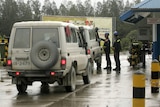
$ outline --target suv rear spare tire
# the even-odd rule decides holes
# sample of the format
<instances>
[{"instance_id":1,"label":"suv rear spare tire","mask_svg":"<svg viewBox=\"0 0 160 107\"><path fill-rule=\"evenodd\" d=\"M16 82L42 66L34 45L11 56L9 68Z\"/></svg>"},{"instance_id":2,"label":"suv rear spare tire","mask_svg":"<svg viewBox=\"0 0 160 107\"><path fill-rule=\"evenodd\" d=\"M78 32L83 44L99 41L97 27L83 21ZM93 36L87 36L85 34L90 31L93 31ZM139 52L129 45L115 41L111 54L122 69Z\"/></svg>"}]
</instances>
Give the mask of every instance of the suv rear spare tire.
<instances>
[{"instance_id":1,"label":"suv rear spare tire","mask_svg":"<svg viewBox=\"0 0 160 107\"><path fill-rule=\"evenodd\" d=\"M32 63L37 67L41 69L48 69L52 67L57 63L59 56L58 50L54 43L53 43L49 41L41 41L37 43L33 46L33 47L31 51L31 55L30 53Z\"/></svg>"}]
</instances>

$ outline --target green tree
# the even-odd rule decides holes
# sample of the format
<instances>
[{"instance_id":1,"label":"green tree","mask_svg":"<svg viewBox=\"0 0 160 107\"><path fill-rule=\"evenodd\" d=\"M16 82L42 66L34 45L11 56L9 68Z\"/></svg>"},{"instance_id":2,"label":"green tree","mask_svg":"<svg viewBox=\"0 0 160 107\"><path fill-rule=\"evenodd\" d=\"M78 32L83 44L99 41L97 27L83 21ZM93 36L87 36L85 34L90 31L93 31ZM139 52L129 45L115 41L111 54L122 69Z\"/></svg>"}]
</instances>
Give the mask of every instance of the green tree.
<instances>
[{"instance_id":1,"label":"green tree","mask_svg":"<svg viewBox=\"0 0 160 107\"><path fill-rule=\"evenodd\" d=\"M119 11L119 15L121 15L121 14L124 10L125 5L124 4L123 0L120 0L117 2Z\"/></svg>"},{"instance_id":2,"label":"green tree","mask_svg":"<svg viewBox=\"0 0 160 107\"><path fill-rule=\"evenodd\" d=\"M18 16L17 17L18 21L26 21L33 20L32 17L32 13L31 8L28 0L27 4L26 2L25 4L24 1L20 0L17 1L18 9Z\"/></svg>"},{"instance_id":3,"label":"green tree","mask_svg":"<svg viewBox=\"0 0 160 107\"><path fill-rule=\"evenodd\" d=\"M122 51L123 50L129 50L130 47L132 42L137 41L138 30L137 32L137 30L133 30L129 33L128 34L128 35L121 40Z\"/></svg>"},{"instance_id":4,"label":"green tree","mask_svg":"<svg viewBox=\"0 0 160 107\"><path fill-rule=\"evenodd\" d=\"M2 0L0 0L0 35L2 35L2 26L3 28L2 23L2 17L3 13L2 15L3 11L3 7L4 1Z\"/></svg>"},{"instance_id":5,"label":"green tree","mask_svg":"<svg viewBox=\"0 0 160 107\"><path fill-rule=\"evenodd\" d=\"M110 9L109 8L109 4L108 3L110 2L106 1L108 2L104 1L103 0L102 7L100 15L102 17L109 17L110 16L109 13ZM100 7L99 6L99 8L100 8Z\"/></svg>"},{"instance_id":6,"label":"green tree","mask_svg":"<svg viewBox=\"0 0 160 107\"><path fill-rule=\"evenodd\" d=\"M45 0L44 3L44 5L42 7L42 14L47 15L57 15L58 14L58 10L55 2L53 1L51 4L50 0Z\"/></svg>"},{"instance_id":7,"label":"green tree","mask_svg":"<svg viewBox=\"0 0 160 107\"><path fill-rule=\"evenodd\" d=\"M101 2L97 2L97 4L95 10L95 16L101 16L103 8L103 4Z\"/></svg>"},{"instance_id":8,"label":"green tree","mask_svg":"<svg viewBox=\"0 0 160 107\"><path fill-rule=\"evenodd\" d=\"M40 20L41 14L40 8L41 6L41 2L40 4L39 0L31 0L31 7L33 15L33 19L36 20Z\"/></svg>"},{"instance_id":9,"label":"green tree","mask_svg":"<svg viewBox=\"0 0 160 107\"><path fill-rule=\"evenodd\" d=\"M53 15L58 15L59 13L57 6L54 0L52 3L52 5Z\"/></svg>"},{"instance_id":10,"label":"green tree","mask_svg":"<svg viewBox=\"0 0 160 107\"><path fill-rule=\"evenodd\" d=\"M131 7L132 6L129 2L129 0L127 0L126 3L126 5L124 7L124 11L128 11Z\"/></svg>"},{"instance_id":11,"label":"green tree","mask_svg":"<svg viewBox=\"0 0 160 107\"><path fill-rule=\"evenodd\" d=\"M68 15L68 11L66 7L64 6L66 5L61 4L59 10L59 14L63 16L67 16Z\"/></svg>"},{"instance_id":12,"label":"green tree","mask_svg":"<svg viewBox=\"0 0 160 107\"><path fill-rule=\"evenodd\" d=\"M12 26L14 23L15 21L16 23L17 19L18 14L17 16L18 11L18 7L16 2L14 1L16 0L6 0L1 4L2 6L1 11L2 11L1 15L0 28L1 34L4 35L9 36L10 34L10 33Z\"/></svg>"},{"instance_id":13,"label":"green tree","mask_svg":"<svg viewBox=\"0 0 160 107\"><path fill-rule=\"evenodd\" d=\"M72 5L70 9L69 10L68 15L71 16L78 16L79 15L78 10L76 7L76 5Z\"/></svg>"},{"instance_id":14,"label":"green tree","mask_svg":"<svg viewBox=\"0 0 160 107\"><path fill-rule=\"evenodd\" d=\"M141 2L141 0L135 0L135 4L137 4Z\"/></svg>"},{"instance_id":15,"label":"green tree","mask_svg":"<svg viewBox=\"0 0 160 107\"><path fill-rule=\"evenodd\" d=\"M86 14L85 12L85 16L94 16L94 9L91 4L91 0L85 0L84 5Z\"/></svg>"},{"instance_id":16,"label":"green tree","mask_svg":"<svg viewBox=\"0 0 160 107\"><path fill-rule=\"evenodd\" d=\"M3 5L4 1L2 0L0 0L0 20L2 17Z\"/></svg>"},{"instance_id":17,"label":"green tree","mask_svg":"<svg viewBox=\"0 0 160 107\"><path fill-rule=\"evenodd\" d=\"M52 11L51 4L50 0L45 0L44 3L44 5L42 7L42 13L45 15L51 15L53 10Z\"/></svg>"},{"instance_id":18,"label":"green tree","mask_svg":"<svg viewBox=\"0 0 160 107\"><path fill-rule=\"evenodd\" d=\"M112 17L117 17L118 18L120 14L120 10L119 6L117 2L117 0L108 0L110 1L109 4L109 9L110 9L109 13L110 13Z\"/></svg>"},{"instance_id":19,"label":"green tree","mask_svg":"<svg viewBox=\"0 0 160 107\"><path fill-rule=\"evenodd\" d=\"M13 24L14 23L18 21L35 20L40 20L40 16L43 15L59 15L57 14L64 16L70 15L73 16L91 16L98 17L96 16L105 17L116 17L116 21L117 25L116 30L121 34L119 35L123 35L122 38L125 38L128 33L133 30L136 29L136 26L134 26L124 23L119 20L119 16L125 11L129 10L133 4L133 3L130 3L129 0L125 3L123 3L123 0L103 0L103 2L97 2L97 4L92 5L91 0L85 0L83 4L81 0L77 0L77 4L73 4L73 2L71 1L63 0L63 2L58 9L54 0L52 3L48 0L46 0L44 1L44 5L42 7L40 1L38 0L28 0L27 3L24 3L23 0L0 0L0 34L4 34L8 36L10 33L11 28ZM136 4L140 2L142 0L136 0L134 3Z\"/></svg>"},{"instance_id":20,"label":"green tree","mask_svg":"<svg viewBox=\"0 0 160 107\"><path fill-rule=\"evenodd\" d=\"M81 1L82 0L77 0L77 5L78 15L80 16L84 16L85 14L85 9Z\"/></svg>"}]
</instances>

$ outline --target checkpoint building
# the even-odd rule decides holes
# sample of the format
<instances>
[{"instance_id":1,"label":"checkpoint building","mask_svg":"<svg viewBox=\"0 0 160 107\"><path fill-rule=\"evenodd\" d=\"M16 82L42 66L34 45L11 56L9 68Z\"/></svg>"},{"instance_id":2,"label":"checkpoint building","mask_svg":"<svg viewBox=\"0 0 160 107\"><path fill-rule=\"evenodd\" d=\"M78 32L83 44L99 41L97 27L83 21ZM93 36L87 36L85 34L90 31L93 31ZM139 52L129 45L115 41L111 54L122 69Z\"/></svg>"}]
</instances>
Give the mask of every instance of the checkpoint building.
<instances>
[{"instance_id":1,"label":"checkpoint building","mask_svg":"<svg viewBox=\"0 0 160 107\"><path fill-rule=\"evenodd\" d=\"M159 0L145 0L140 3L136 5L126 12L120 16L120 20L124 22L130 23L131 24L135 24L141 21L146 20L146 24L151 25L152 27L152 40L153 44L152 49L153 47L153 53L152 57L153 61L155 59L159 61L160 61L160 4L159 6L160 2ZM146 30L146 35L142 35L143 37L141 38L148 38L147 28Z\"/></svg>"},{"instance_id":2,"label":"checkpoint building","mask_svg":"<svg viewBox=\"0 0 160 107\"><path fill-rule=\"evenodd\" d=\"M137 4L134 6L129 10L124 13L120 16L120 20L127 23L137 25L135 24L141 21L146 21L146 25L151 26L152 32L152 54L151 71L151 83L150 81L151 87L151 93L159 93L159 80L160 64L160 4L160 0L143 0L141 3ZM145 28L139 29L139 33L142 38L149 39L148 36L149 36L148 29L144 27ZM137 104L137 100L133 100L133 107L136 107L138 103ZM143 106L145 105L144 100L139 100L140 103L144 103L142 104ZM139 96L138 93L137 95Z\"/></svg>"}]
</instances>

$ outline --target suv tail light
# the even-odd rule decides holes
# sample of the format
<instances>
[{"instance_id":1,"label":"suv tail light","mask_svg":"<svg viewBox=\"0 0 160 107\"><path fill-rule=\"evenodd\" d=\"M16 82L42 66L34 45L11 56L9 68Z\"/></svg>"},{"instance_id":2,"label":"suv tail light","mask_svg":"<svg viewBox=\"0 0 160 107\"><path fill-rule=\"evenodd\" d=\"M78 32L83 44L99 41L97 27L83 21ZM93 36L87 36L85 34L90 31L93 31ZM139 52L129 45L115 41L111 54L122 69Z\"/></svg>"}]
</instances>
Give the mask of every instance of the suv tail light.
<instances>
[{"instance_id":1,"label":"suv tail light","mask_svg":"<svg viewBox=\"0 0 160 107\"><path fill-rule=\"evenodd\" d=\"M53 76L55 75L55 72L50 72L50 75Z\"/></svg>"},{"instance_id":2,"label":"suv tail light","mask_svg":"<svg viewBox=\"0 0 160 107\"><path fill-rule=\"evenodd\" d=\"M87 54L90 54L90 49L87 49Z\"/></svg>"},{"instance_id":3,"label":"suv tail light","mask_svg":"<svg viewBox=\"0 0 160 107\"><path fill-rule=\"evenodd\" d=\"M18 76L20 75L20 72L16 71L18 72L15 72L15 75Z\"/></svg>"},{"instance_id":4,"label":"suv tail light","mask_svg":"<svg viewBox=\"0 0 160 107\"><path fill-rule=\"evenodd\" d=\"M7 65L10 66L12 65L12 60L11 59L7 59Z\"/></svg>"},{"instance_id":5,"label":"suv tail light","mask_svg":"<svg viewBox=\"0 0 160 107\"><path fill-rule=\"evenodd\" d=\"M64 69L66 68L66 58L62 57L61 60L61 68Z\"/></svg>"}]
</instances>

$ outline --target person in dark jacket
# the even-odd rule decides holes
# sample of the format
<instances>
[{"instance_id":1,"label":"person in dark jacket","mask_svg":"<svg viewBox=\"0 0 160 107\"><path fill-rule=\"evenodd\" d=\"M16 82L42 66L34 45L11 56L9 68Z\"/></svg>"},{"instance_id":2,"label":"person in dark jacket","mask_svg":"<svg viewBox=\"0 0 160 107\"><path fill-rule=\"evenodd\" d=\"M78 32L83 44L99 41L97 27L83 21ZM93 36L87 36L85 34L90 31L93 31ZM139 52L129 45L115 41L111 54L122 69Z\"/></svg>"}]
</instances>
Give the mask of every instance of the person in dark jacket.
<instances>
[{"instance_id":1,"label":"person in dark jacket","mask_svg":"<svg viewBox=\"0 0 160 107\"><path fill-rule=\"evenodd\" d=\"M110 53L110 43L111 43L109 39L109 33L107 33L109 32L105 33L105 39L102 41L104 41L104 45L103 46L106 57L107 66L103 69L111 70L111 66Z\"/></svg>"},{"instance_id":2,"label":"person in dark jacket","mask_svg":"<svg viewBox=\"0 0 160 107\"><path fill-rule=\"evenodd\" d=\"M116 68L112 69L115 71L119 71L119 73L121 69L120 65L120 61L119 57L121 49L121 45L119 35L118 37L118 32L116 31L115 30L114 35L115 40L113 44L114 57L116 65Z\"/></svg>"}]
</instances>

